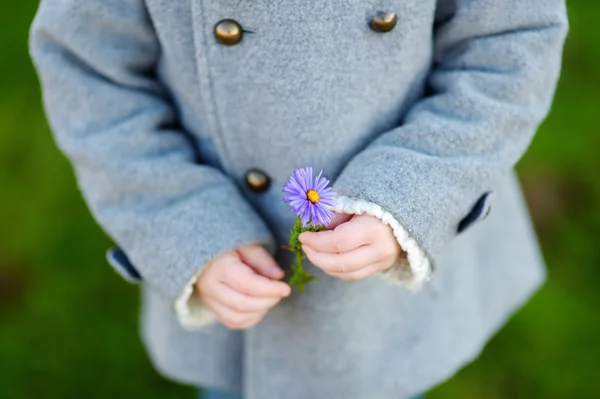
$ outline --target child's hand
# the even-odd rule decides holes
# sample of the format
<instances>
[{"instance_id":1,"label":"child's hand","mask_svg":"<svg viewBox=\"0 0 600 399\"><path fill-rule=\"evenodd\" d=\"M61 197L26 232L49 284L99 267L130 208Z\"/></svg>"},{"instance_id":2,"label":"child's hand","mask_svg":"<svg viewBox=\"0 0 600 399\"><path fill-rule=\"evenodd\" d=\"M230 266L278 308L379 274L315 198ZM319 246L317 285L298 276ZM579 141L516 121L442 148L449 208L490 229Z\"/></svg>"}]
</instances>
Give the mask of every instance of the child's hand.
<instances>
[{"instance_id":1,"label":"child's hand","mask_svg":"<svg viewBox=\"0 0 600 399\"><path fill-rule=\"evenodd\" d=\"M212 309L223 324L232 329L244 329L249 328L259 323L270 308L274 306L284 297L288 296L291 292L290 286L283 282L275 280L283 279L284 273L265 249L257 245L248 245L231 252L221 255L208 264L201 274L196 284L196 288L203 302Z\"/></svg>"},{"instance_id":2,"label":"child's hand","mask_svg":"<svg viewBox=\"0 0 600 399\"><path fill-rule=\"evenodd\" d=\"M390 227L374 217L365 215L337 215L331 226L332 230L317 232L304 232L299 237L302 247L310 261L331 276L344 280L360 280L391 267L403 253Z\"/></svg>"}]
</instances>

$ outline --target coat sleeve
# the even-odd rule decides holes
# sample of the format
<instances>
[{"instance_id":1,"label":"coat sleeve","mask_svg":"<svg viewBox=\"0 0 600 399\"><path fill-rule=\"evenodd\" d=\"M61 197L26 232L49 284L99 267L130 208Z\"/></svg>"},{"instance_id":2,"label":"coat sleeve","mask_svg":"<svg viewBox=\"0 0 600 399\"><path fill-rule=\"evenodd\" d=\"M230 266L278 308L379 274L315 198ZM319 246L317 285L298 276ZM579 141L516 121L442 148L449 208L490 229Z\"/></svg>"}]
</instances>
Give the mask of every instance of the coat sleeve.
<instances>
[{"instance_id":1,"label":"coat sleeve","mask_svg":"<svg viewBox=\"0 0 600 399\"><path fill-rule=\"evenodd\" d=\"M560 69L562 46L568 29L564 0L439 0L434 41L434 60L428 83L431 94L421 100L407 114L402 125L383 134L350 161L333 185L338 193L377 206L397 223L430 262L420 263L409 277L405 272L403 278L416 285L429 276L420 266L435 265L447 244L458 234L484 215L497 180L510 171L526 150L538 126L548 113Z\"/></svg>"},{"instance_id":2,"label":"coat sleeve","mask_svg":"<svg viewBox=\"0 0 600 399\"><path fill-rule=\"evenodd\" d=\"M133 279L139 278L172 303L204 266L217 255L252 242L273 246L271 234L263 222L241 195L233 181L218 169L195 162L194 148L177 121L176 111L164 89L154 76L160 48L142 0L42 0L31 30L30 50L42 83L46 111L58 144L72 162L80 188L95 218L122 249L111 254L110 258L123 264Z\"/></svg>"}]
</instances>

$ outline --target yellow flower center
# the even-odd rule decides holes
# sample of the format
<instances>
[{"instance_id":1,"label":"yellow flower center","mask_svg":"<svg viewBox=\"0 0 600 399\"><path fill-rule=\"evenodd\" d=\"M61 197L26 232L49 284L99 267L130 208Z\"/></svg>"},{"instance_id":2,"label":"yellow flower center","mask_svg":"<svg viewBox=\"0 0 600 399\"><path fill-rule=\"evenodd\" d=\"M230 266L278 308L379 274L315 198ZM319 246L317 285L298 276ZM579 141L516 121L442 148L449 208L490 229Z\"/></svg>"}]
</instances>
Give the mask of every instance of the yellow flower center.
<instances>
[{"instance_id":1,"label":"yellow flower center","mask_svg":"<svg viewBox=\"0 0 600 399\"><path fill-rule=\"evenodd\" d=\"M312 190L308 190L307 194L307 198L310 202L314 204L318 203L320 198L318 192L314 190L310 189Z\"/></svg>"}]
</instances>

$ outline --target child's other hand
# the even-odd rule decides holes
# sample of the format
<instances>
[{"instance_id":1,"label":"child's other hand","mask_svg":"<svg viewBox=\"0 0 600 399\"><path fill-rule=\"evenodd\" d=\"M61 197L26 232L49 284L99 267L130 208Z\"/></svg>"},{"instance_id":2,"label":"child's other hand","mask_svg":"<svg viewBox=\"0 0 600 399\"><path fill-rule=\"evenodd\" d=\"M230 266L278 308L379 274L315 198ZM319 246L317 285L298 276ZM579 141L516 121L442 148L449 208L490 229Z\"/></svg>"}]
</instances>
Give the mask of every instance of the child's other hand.
<instances>
[{"instance_id":1,"label":"child's other hand","mask_svg":"<svg viewBox=\"0 0 600 399\"><path fill-rule=\"evenodd\" d=\"M342 215L338 214L330 226L332 230L317 232L305 232L300 235L299 239L308 258L313 264L332 276L344 280L360 280L391 267L403 253L390 227L374 217L366 215Z\"/></svg>"},{"instance_id":2,"label":"child's other hand","mask_svg":"<svg viewBox=\"0 0 600 399\"><path fill-rule=\"evenodd\" d=\"M284 273L265 249L255 244L241 247L234 251L219 256L206 266L200 275L196 284L196 288L203 302L212 309L223 324L232 329L247 329L259 323L270 308L274 306L284 297L288 296L291 292L290 286L284 282L277 281L284 277Z\"/></svg>"}]
</instances>

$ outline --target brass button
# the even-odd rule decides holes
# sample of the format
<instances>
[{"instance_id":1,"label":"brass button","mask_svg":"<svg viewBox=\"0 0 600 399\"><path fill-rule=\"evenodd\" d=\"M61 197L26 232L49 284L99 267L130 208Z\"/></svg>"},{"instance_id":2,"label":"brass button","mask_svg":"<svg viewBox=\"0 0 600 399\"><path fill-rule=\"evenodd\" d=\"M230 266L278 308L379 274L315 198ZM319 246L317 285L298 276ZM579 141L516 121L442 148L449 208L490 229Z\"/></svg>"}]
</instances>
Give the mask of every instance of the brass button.
<instances>
[{"instance_id":1,"label":"brass button","mask_svg":"<svg viewBox=\"0 0 600 399\"><path fill-rule=\"evenodd\" d=\"M256 192L264 192L269 188L270 184L270 179L268 175L262 171L257 169L249 169L246 174L246 183L250 189Z\"/></svg>"},{"instance_id":2,"label":"brass button","mask_svg":"<svg viewBox=\"0 0 600 399\"><path fill-rule=\"evenodd\" d=\"M233 20L229 19L225 19L220 21L215 25L214 32L216 39L222 44L230 46L238 43L242 40L243 34L243 30L239 23Z\"/></svg>"},{"instance_id":3,"label":"brass button","mask_svg":"<svg viewBox=\"0 0 600 399\"><path fill-rule=\"evenodd\" d=\"M391 31L396 25L397 21L397 17L395 13L391 12L380 12L370 20L370 25L373 30L377 32L383 33Z\"/></svg>"}]
</instances>

